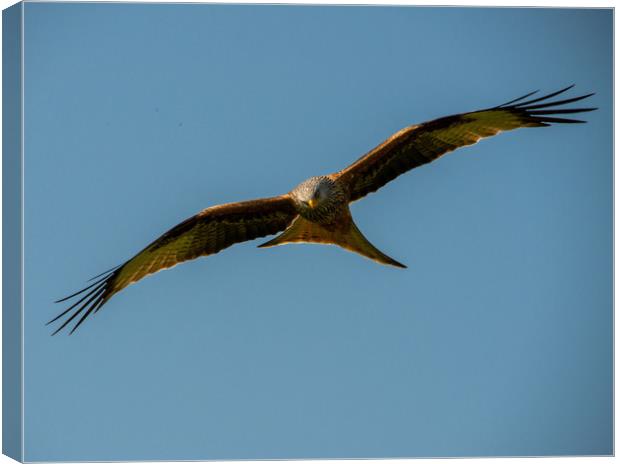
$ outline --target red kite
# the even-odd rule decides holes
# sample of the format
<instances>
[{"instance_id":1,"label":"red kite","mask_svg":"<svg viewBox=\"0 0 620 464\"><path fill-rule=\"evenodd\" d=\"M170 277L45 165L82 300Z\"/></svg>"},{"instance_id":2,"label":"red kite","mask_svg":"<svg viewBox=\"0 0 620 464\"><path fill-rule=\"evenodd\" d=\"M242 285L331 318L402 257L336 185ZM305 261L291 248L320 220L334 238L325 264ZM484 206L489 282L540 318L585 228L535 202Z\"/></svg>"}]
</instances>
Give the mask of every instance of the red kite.
<instances>
[{"instance_id":1,"label":"red kite","mask_svg":"<svg viewBox=\"0 0 620 464\"><path fill-rule=\"evenodd\" d=\"M557 107L585 99L593 94L555 101L550 99L572 88L572 86L538 98L527 100L534 92L492 108L449 116L404 128L343 170L329 175L313 177L303 182L286 194L276 197L226 204L210 207L189 218L165 233L125 263L100 275L99 279L84 289L58 301L61 302L85 293L72 305L47 324L69 315L54 334L60 331L81 314L80 318L69 333L74 332L90 314L96 312L114 295L129 285L153 273L202 256L212 255L234 244L281 232L278 236L259 247L267 247L294 242L311 242L337 245L383 264L404 268L405 266L374 247L363 235L354 223L348 205L377 190L403 173L434 160L447 153L504 131L525 127L544 127L554 123L581 123L585 121L556 116L591 111L597 108L584 108L558 109Z\"/></svg>"}]
</instances>

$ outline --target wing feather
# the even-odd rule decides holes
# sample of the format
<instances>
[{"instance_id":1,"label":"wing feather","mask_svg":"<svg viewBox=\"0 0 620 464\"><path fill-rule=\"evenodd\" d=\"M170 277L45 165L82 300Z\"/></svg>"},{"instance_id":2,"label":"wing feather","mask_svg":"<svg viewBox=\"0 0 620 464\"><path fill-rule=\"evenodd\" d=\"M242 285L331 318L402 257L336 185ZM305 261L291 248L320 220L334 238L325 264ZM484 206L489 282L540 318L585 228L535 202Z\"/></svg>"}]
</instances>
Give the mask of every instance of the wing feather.
<instances>
[{"instance_id":1,"label":"wing feather","mask_svg":"<svg viewBox=\"0 0 620 464\"><path fill-rule=\"evenodd\" d=\"M592 111L597 108L580 108L558 109L558 106L579 101L594 95L590 94L557 101L548 100L572 88L571 86L541 97L523 101L537 92L532 92L496 107L473 112L454 115L407 127L396 133L380 145L334 176L347 186L351 201L355 201L376 190L407 171L430 162L445 154L462 147L474 144L483 138L494 136L502 132L524 127L543 127L555 123L581 123L585 121L554 116Z\"/></svg>"},{"instance_id":2,"label":"wing feather","mask_svg":"<svg viewBox=\"0 0 620 464\"><path fill-rule=\"evenodd\" d=\"M151 274L189 260L216 253L236 243L250 240L279 232L285 229L297 215L293 201L288 195L284 196L220 205L208 208L182 222L164 234L122 265L96 277L102 277L82 290L57 301L62 302L85 293L81 298L53 319L48 324L68 316L53 334L57 334L81 314L83 315L71 329L70 333L74 332L90 314L99 310L112 296L131 284Z\"/></svg>"}]
</instances>

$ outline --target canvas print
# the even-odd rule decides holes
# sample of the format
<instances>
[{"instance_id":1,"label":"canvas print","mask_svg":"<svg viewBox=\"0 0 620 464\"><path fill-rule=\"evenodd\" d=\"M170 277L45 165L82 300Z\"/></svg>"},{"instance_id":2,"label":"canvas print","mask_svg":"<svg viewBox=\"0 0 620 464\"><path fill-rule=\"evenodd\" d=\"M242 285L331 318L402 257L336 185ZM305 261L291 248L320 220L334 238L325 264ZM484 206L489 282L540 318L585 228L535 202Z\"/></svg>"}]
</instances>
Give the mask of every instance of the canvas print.
<instances>
[{"instance_id":1,"label":"canvas print","mask_svg":"<svg viewBox=\"0 0 620 464\"><path fill-rule=\"evenodd\" d=\"M121 461L613 455L612 151L612 9L507 8L23 2L3 11L4 221L4 453L20 461Z\"/></svg>"}]
</instances>

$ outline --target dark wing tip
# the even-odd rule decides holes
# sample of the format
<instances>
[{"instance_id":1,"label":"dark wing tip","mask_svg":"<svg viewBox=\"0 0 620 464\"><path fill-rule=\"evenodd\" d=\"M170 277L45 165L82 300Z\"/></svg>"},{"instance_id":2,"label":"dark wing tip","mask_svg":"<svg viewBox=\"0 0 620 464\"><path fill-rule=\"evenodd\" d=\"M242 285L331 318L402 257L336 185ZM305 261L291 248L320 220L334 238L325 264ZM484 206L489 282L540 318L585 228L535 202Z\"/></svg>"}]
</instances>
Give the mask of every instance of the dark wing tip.
<instances>
[{"instance_id":1,"label":"dark wing tip","mask_svg":"<svg viewBox=\"0 0 620 464\"><path fill-rule=\"evenodd\" d=\"M501 108L518 102L522 100L539 92L539 90L535 90L522 96L509 101L497 106L496 108Z\"/></svg>"},{"instance_id":2,"label":"dark wing tip","mask_svg":"<svg viewBox=\"0 0 620 464\"><path fill-rule=\"evenodd\" d=\"M519 102L518 104L512 106L525 106L540 101L547 100L563 93L571 89L576 85L574 84L573 84L559 90L534 99L523 102Z\"/></svg>"},{"instance_id":3,"label":"dark wing tip","mask_svg":"<svg viewBox=\"0 0 620 464\"><path fill-rule=\"evenodd\" d=\"M89 281L90 282L98 278L107 274L110 274L117 269L123 265L118 265L101 273L96 275L87 281Z\"/></svg>"},{"instance_id":4,"label":"dark wing tip","mask_svg":"<svg viewBox=\"0 0 620 464\"><path fill-rule=\"evenodd\" d=\"M575 84L569 86L541 97L525 101L521 101L526 97L522 97L506 104L498 106L497 108L511 111L521 115L528 121L536 123L541 126L547 126L553 123L585 123L586 121L555 116L563 114L570 114L590 112L599 109L595 107L581 108L557 108L565 105L583 100L596 94L592 93L575 97L553 101L548 100L573 88Z\"/></svg>"},{"instance_id":5,"label":"dark wing tip","mask_svg":"<svg viewBox=\"0 0 620 464\"><path fill-rule=\"evenodd\" d=\"M86 293L70 306L45 324L46 326L51 324L62 318L63 316L68 315L67 319L50 335L54 336L70 324L75 318L82 314L82 316L69 332L71 334L83 323L88 316L99 309L114 294L111 285L118 274L119 267L99 275L105 274L105 276L83 289L68 296L56 301L56 303L60 303L84 293Z\"/></svg>"}]
</instances>

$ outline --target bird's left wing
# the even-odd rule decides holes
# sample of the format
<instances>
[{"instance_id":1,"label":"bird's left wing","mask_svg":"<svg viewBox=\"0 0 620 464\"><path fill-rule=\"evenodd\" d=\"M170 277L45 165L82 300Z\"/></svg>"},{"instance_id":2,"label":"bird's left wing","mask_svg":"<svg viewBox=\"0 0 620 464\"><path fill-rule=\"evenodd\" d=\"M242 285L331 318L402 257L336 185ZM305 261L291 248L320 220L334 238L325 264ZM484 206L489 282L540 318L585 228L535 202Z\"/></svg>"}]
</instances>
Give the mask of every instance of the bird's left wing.
<instances>
[{"instance_id":1,"label":"bird's left wing","mask_svg":"<svg viewBox=\"0 0 620 464\"><path fill-rule=\"evenodd\" d=\"M287 195L277 197L226 204L208 208L180 223L157 239L132 258L120 266L98 276L99 280L82 290L58 301L61 302L82 295L76 302L53 319L48 324L66 316L68 316L54 334L60 331L81 314L81 317L72 328L70 334L92 313L97 311L115 294L124 288L148 275L174 266L185 261L216 253L234 244L273 234L285 229L297 215L292 199Z\"/></svg>"},{"instance_id":2,"label":"bird's left wing","mask_svg":"<svg viewBox=\"0 0 620 464\"><path fill-rule=\"evenodd\" d=\"M450 116L408 127L396 133L383 143L334 176L340 180L349 190L350 201L355 201L378 189L403 173L434 160L445 154L461 147L473 144L484 138L496 135L501 132L524 127L541 127L548 126L552 123L579 123L583 121L556 116L559 115L591 111L597 108L579 108L559 109L555 107L582 100L594 94L550 102L549 99L573 87L571 86L554 93L526 101L534 92L493 108Z\"/></svg>"}]
</instances>

